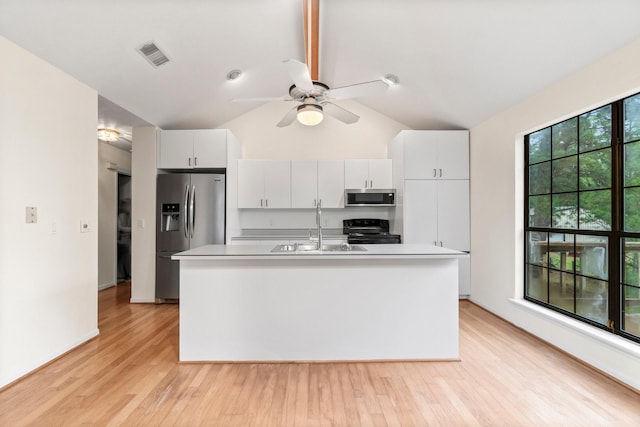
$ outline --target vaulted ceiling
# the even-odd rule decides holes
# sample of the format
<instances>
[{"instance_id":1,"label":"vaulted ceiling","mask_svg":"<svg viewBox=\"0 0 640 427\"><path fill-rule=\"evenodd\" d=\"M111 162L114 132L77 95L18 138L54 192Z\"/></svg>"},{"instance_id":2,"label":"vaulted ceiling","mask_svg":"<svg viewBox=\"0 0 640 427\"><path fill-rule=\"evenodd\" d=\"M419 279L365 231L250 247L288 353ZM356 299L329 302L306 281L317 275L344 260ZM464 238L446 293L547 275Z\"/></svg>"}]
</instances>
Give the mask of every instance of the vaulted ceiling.
<instances>
[{"instance_id":1,"label":"vaulted ceiling","mask_svg":"<svg viewBox=\"0 0 640 427\"><path fill-rule=\"evenodd\" d=\"M470 128L513 104L639 37L640 0L320 0L320 28L319 79L333 88L381 78L391 72L401 80L383 95L359 98L359 102L415 129L451 129ZM231 102L237 98L285 96L291 83L282 61L291 58L304 62L302 0L0 0L0 34L96 89L101 96L132 113L129 122L137 118L165 129L216 127L258 106L254 104ZM135 48L151 40L171 59L169 63L154 69ZM242 77L234 81L225 79L231 69L243 70ZM127 121L102 111L105 120Z\"/></svg>"}]
</instances>

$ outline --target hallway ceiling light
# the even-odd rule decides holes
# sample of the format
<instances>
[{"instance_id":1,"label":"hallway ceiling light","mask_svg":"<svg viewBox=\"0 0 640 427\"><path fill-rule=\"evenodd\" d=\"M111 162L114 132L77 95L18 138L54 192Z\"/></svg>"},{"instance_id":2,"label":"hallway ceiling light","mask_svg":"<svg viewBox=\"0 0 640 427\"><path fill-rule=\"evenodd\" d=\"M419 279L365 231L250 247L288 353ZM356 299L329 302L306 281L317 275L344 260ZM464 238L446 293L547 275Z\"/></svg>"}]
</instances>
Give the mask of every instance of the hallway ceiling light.
<instances>
[{"instance_id":1,"label":"hallway ceiling light","mask_svg":"<svg viewBox=\"0 0 640 427\"><path fill-rule=\"evenodd\" d=\"M105 128L99 128L98 131L98 139L99 139L106 142L113 142L119 139L120 135L120 134L117 130L113 129Z\"/></svg>"}]
</instances>

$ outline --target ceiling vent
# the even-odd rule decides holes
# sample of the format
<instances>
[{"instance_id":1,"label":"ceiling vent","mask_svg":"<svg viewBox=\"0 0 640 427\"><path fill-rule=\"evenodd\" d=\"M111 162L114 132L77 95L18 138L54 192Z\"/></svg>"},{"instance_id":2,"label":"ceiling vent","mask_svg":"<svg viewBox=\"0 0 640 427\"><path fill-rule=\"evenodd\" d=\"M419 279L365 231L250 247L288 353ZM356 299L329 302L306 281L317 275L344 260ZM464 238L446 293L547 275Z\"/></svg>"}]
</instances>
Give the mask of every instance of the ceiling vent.
<instances>
[{"instance_id":1,"label":"ceiling vent","mask_svg":"<svg viewBox=\"0 0 640 427\"><path fill-rule=\"evenodd\" d=\"M169 62L168 57L158 48L154 42L151 41L141 46L137 49L155 68L156 68Z\"/></svg>"}]
</instances>

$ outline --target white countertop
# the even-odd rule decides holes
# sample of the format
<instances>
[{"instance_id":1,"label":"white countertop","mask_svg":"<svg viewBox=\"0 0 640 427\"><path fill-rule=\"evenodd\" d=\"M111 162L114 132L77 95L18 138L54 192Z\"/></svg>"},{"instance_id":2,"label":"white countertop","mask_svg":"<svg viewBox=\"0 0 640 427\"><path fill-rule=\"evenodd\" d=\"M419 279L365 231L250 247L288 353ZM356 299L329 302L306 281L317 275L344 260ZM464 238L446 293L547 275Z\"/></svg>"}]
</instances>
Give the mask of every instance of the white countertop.
<instances>
[{"instance_id":1,"label":"white countertop","mask_svg":"<svg viewBox=\"0 0 640 427\"><path fill-rule=\"evenodd\" d=\"M419 244L375 244L373 245L356 245L364 247L368 251L319 251L297 252L270 252L276 245L208 245L175 254L171 259L178 260L235 259L249 259L253 258L266 259L343 259L347 258L366 259L377 258L375 259L388 258L404 259L415 258L455 258L466 255L466 253L431 245Z\"/></svg>"}]
</instances>

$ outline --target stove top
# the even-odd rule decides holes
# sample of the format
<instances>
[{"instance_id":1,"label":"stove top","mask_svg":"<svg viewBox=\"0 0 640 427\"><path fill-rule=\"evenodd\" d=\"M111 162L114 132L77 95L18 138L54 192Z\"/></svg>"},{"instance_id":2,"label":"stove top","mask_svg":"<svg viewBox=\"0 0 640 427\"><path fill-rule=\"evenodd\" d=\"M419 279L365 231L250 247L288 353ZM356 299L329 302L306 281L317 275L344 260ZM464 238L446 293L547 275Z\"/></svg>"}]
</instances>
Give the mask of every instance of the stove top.
<instances>
[{"instance_id":1,"label":"stove top","mask_svg":"<svg viewBox=\"0 0 640 427\"><path fill-rule=\"evenodd\" d=\"M348 242L355 244L397 244L401 243L401 236L396 234L389 233L389 221L382 219L348 219L343 221L343 233L347 235Z\"/></svg>"}]
</instances>

